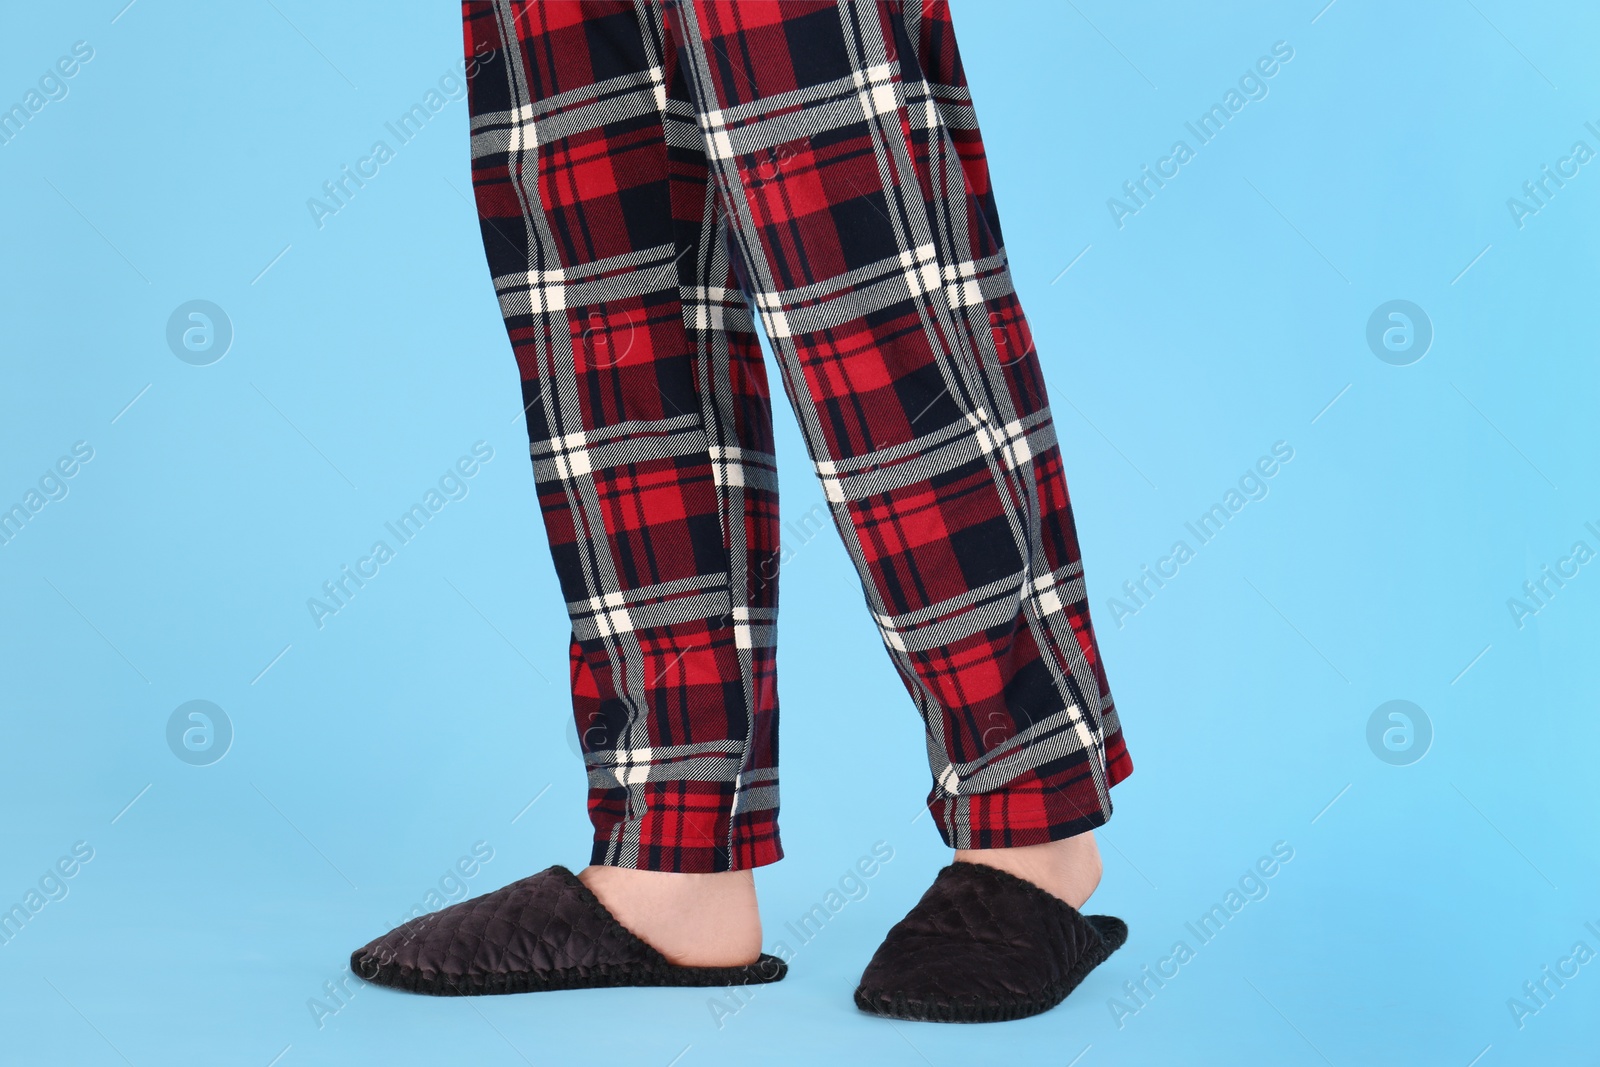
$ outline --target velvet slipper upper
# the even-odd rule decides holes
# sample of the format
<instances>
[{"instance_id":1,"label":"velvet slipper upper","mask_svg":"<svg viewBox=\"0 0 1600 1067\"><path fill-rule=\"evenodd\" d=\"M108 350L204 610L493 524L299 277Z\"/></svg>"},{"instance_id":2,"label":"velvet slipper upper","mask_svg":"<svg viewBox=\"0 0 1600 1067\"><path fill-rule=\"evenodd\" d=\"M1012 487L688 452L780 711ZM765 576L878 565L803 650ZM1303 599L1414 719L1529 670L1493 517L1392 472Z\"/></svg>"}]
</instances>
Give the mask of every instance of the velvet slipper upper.
<instances>
[{"instance_id":1,"label":"velvet slipper upper","mask_svg":"<svg viewBox=\"0 0 1600 1067\"><path fill-rule=\"evenodd\" d=\"M736 967L687 967L674 964L619 923L572 871L558 865L494 891L410 920L352 953L351 971L368 981L413 992L444 996L512 993L612 986L718 986L774 982L784 977L787 965L776 957L763 954L752 964Z\"/></svg>"},{"instance_id":2,"label":"velvet slipper upper","mask_svg":"<svg viewBox=\"0 0 1600 1067\"><path fill-rule=\"evenodd\" d=\"M865 970L854 998L858 1007L873 1014L917 1021L977 1022L1011 1020L1041 1013L1060 1003L1087 974L1127 940L1127 925L1112 916L1085 915L1044 889L1001 870L981 864L956 862L943 869L915 907L891 929Z\"/></svg>"}]
</instances>

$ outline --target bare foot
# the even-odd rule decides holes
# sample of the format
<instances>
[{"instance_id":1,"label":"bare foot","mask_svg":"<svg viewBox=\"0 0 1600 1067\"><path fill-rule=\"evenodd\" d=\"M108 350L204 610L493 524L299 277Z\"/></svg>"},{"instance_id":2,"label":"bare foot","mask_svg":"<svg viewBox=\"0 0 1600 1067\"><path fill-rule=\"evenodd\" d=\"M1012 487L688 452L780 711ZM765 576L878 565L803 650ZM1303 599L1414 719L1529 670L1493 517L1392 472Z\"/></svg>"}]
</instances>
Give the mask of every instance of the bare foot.
<instances>
[{"instance_id":1,"label":"bare foot","mask_svg":"<svg viewBox=\"0 0 1600 1067\"><path fill-rule=\"evenodd\" d=\"M749 870L706 874L686 874L638 870L606 866L588 866L578 876L622 925L663 954L670 962L682 966L712 967L739 966L755 962L761 951L761 925L752 874Z\"/></svg>"},{"instance_id":2,"label":"bare foot","mask_svg":"<svg viewBox=\"0 0 1600 1067\"><path fill-rule=\"evenodd\" d=\"M1092 830L1073 837L1037 845L992 849L956 850L955 861L984 864L1000 869L1041 887L1075 908L1081 909L1097 887L1102 873L1102 864Z\"/></svg>"}]
</instances>

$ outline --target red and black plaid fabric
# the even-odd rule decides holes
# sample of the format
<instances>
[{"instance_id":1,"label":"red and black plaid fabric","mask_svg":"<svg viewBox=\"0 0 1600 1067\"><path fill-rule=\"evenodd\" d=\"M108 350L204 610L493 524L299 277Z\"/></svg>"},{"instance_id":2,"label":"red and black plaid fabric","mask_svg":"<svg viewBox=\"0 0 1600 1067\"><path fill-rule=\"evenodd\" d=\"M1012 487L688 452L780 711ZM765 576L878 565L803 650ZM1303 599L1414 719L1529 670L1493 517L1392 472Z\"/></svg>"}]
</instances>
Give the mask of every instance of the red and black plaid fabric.
<instances>
[{"instance_id":1,"label":"red and black plaid fabric","mask_svg":"<svg viewBox=\"0 0 1600 1067\"><path fill-rule=\"evenodd\" d=\"M750 308L765 327L832 510L889 653L926 724L934 784L927 801L946 842L956 848L1018 847L1084 832L1110 817L1109 789L1131 771L1089 618L1077 538L1039 361L1011 282L978 129L945 3L513 2L465 3L474 182L487 256L520 370L539 499L572 623L572 690L589 779L595 864L700 872L754 867L779 859L775 658L778 504L768 387Z\"/></svg>"}]
</instances>

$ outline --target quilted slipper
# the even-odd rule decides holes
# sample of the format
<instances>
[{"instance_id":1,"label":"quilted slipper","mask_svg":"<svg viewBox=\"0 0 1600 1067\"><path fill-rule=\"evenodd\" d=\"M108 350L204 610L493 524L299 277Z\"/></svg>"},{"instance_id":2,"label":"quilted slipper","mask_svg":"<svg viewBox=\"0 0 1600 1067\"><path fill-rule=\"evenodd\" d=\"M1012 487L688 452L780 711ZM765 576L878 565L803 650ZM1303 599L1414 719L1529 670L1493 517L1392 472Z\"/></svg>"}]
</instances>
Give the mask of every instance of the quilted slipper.
<instances>
[{"instance_id":1,"label":"quilted slipper","mask_svg":"<svg viewBox=\"0 0 1600 1067\"><path fill-rule=\"evenodd\" d=\"M1098 915L1087 916L1036 885L988 865L958 862L945 867L915 907L890 931L868 965L853 998L860 1009L873 1014L912 1021L985 1022L1017 1019L1045 1012L1065 999L1087 974L1127 940L1127 926L1120 918Z\"/></svg>"},{"instance_id":2,"label":"quilted slipper","mask_svg":"<svg viewBox=\"0 0 1600 1067\"><path fill-rule=\"evenodd\" d=\"M675 965L623 926L570 870L558 865L484 895L472 898L407 922L352 953L351 971L370 982L418 993L443 996L495 994L616 986L717 986L768 983L784 978L786 963L765 953L752 964L734 967L690 967Z\"/></svg>"}]
</instances>

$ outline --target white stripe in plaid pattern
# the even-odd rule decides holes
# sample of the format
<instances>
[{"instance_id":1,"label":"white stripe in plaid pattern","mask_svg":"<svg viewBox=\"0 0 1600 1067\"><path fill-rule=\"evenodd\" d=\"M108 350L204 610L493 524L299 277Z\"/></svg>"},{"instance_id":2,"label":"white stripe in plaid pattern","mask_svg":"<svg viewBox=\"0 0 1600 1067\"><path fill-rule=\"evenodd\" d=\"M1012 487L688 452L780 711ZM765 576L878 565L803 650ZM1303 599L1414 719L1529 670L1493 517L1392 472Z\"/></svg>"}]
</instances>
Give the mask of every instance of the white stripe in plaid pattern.
<instances>
[{"instance_id":1,"label":"white stripe in plaid pattern","mask_svg":"<svg viewBox=\"0 0 1600 1067\"><path fill-rule=\"evenodd\" d=\"M865 117L890 114L899 106L895 83L895 76L899 65L877 64L852 73L853 80L858 89Z\"/></svg>"},{"instance_id":2,"label":"white stripe in plaid pattern","mask_svg":"<svg viewBox=\"0 0 1600 1067\"><path fill-rule=\"evenodd\" d=\"M731 312L737 326L748 328L745 322L739 320L748 312L741 292L715 286L680 287L680 298L685 308L685 324L688 328L700 331L722 331Z\"/></svg>"},{"instance_id":3,"label":"white stripe in plaid pattern","mask_svg":"<svg viewBox=\"0 0 1600 1067\"><path fill-rule=\"evenodd\" d=\"M947 299L952 307L976 305L983 303L984 298L977 281L977 265L971 259L951 266L942 267L943 276L947 284L945 288Z\"/></svg>"},{"instance_id":4,"label":"white stripe in plaid pattern","mask_svg":"<svg viewBox=\"0 0 1600 1067\"><path fill-rule=\"evenodd\" d=\"M980 794L1004 788L1022 772L1040 764L1086 751L1098 759L1104 735L1074 702L1036 722L974 760L957 764L945 763L934 773L937 786L947 796Z\"/></svg>"},{"instance_id":5,"label":"white stripe in plaid pattern","mask_svg":"<svg viewBox=\"0 0 1600 1067\"><path fill-rule=\"evenodd\" d=\"M983 304L985 299L1011 293L1009 274L1001 257L990 257L982 263L967 258L952 265L940 265L934 244L924 243L890 258L819 283L795 289L757 292L756 303L770 334L777 339L829 329L911 299L919 299L942 288L950 309Z\"/></svg>"},{"instance_id":6,"label":"white stripe in plaid pattern","mask_svg":"<svg viewBox=\"0 0 1600 1067\"><path fill-rule=\"evenodd\" d=\"M852 72L851 77L764 98L758 110L777 113L777 117L736 126L747 115L755 116L757 109L744 105L729 112L718 108L702 112L700 118L707 154L714 160L727 160L848 124L894 114L900 105L903 91L898 79L899 63L880 63ZM855 107L841 107L840 94L848 86L855 87ZM790 110L796 106L804 109L798 112Z\"/></svg>"},{"instance_id":7,"label":"white stripe in plaid pattern","mask_svg":"<svg viewBox=\"0 0 1600 1067\"><path fill-rule=\"evenodd\" d=\"M667 111L667 90L664 79L664 69L660 66L651 66L647 73L657 107L664 117Z\"/></svg>"},{"instance_id":8,"label":"white stripe in plaid pattern","mask_svg":"<svg viewBox=\"0 0 1600 1067\"><path fill-rule=\"evenodd\" d=\"M1061 613L1069 603L1079 603L1085 598L1080 563L1073 563L1052 573L1046 573L1030 579L1025 571L1019 571L937 603L899 615L873 614L886 645L897 651L918 652L949 645L1015 617L1020 596L1035 607L1034 616L1041 619Z\"/></svg>"},{"instance_id":9,"label":"white stripe in plaid pattern","mask_svg":"<svg viewBox=\"0 0 1600 1067\"><path fill-rule=\"evenodd\" d=\"M822 483L825 497L831 504L842 504L845 500L843 484L838 475L837 465L832 461L818 461L815 465L816 471Z\"/></svg>"},{"instance_id":10,"label":"white stripe in plaid pattern","mask_svg":"<svg viewBox=\"0 0 1600 1067\"><path fill-rule=\"evenodd\" d=\"M614 752L615 762L612 769L620 785L626 786L643 783L649 779L650 762L653 758L653 753L650 747L631 750L621 749Z\"/></svg>"},{"instance_id":11,"label":"white stripe in plaid pattern","mask_svg":"<svg viewBox=\"0 0 1600 1067\"><path fill-rule=\"evenodd\" d=\"M915 297L931 291L939 285L940 269L936 261L935 245L928 243L917 246L914 250L901 252L898 257L910 296Z\"/></svg>"},{"instance_id":12,"label":"white stripe in plaid pattern","mask_svg":"<svg viewBox=\"0 0 1600 1067\"><path fill-rule=\"evenodd\" d=\"M590 599L584 605L601 636L610 636L620 633L632 632L635 628L633 621L627 609L624 596L619 592L612 592L600 597Z\"/></svg>"},{"instance_id":13,"label":"white stripe in plaid pattern","mask_svg":"<svg viewBox=\"0 0 1600 1067\"><path fill-rule=\"evenodd\" d=\"M837 505L888 492L937 477L986 454L1000 451L1007 467L1015 469L1057 443L1048 410L1044 410L1000 428L988 421L985 408L973 412L910 442L843 460L820 461L815 464L827 500Z\"/></svg>"},{"instance_id":14,"label":"white stripe in plaid pattern","mask_svg":"<svg viewBox=\"0 0 1600 1067\"><path fill-rule=\"evenodd\" d=\"M574 636L581 641L678 625L688 622L728 618L731 612L727 573L697 575L625 590L615 588L578 601L568 601L566 606L572 620ZM746 608L746 620L759 616L770 637L771 610L752 612Z\"/></svg>"},{"instance_id":15,"label":"white stripe in plaid pattern","mask_svg":"<svg viewBox=\"0 0 1600 1067\"><path fill-rule=\"evenodd\" d=\"M1059 589L1062 580L1057 575L1048 573L1035 578L1029 585L1029 595L1040 617L1056 614L1065 610L1066 605L1062 600ZM1075 583L1079 590L1083 589L1081 579L1077 579ZM1070 592L1068 596L1075 600L1080 597L1073 597ZM1074 571L1082 568L1075 565Z\"/></svg>"},{"instance_id":16,"label":"white stripe in plaid pattern","mask_svg":"<svg viewBox=\"0 0 1600 1067\"><path fill-rule=\"evenodd\" d=\"M1014 421L1002 427L995 426L989 419L986 409L980 407L974 414L967 417L974 427L981 452L985 454L1000 451L1007 466L1014 469L1020 467L1031 459L1033 454L1027 438L1027 431L1020 420Z\"/></svg>"},{"instance_id":17,"label":"white stripe in plaid pattern","mask_svg":"<svg viewBox=\"0 0 1600 1067\"><path fill-rule=\"evenodd\" d=\"M648 113L676 110L665 98L664 74L659 66L647 71L624 75L503 110L482 112L471 116L471 149L474 158L531 151L544 144Z\"/></svg>"},{"instance_id":18,"label":"white stripe in plaid pattern","mask_svg":"<svg viewBox=\"0 0 1600 1067\"><path fill-rule=\"evenodd\" d=\"M510 153L534 149L538 146L537 127L535 119L535 107L531 104L524 104L510 111L509 117L508 142L507 148Z\"/></svg>"},{"instance_id":19,"label":"white stripe in plaid pattern","mask_svg":"<svg viewBox=\"0 0 1600 1067\"><path fill-rule=\"evenodd\" d=\"M713 467L713 476L715 484L724 487L743 487L745 483L746 452L737 446L713 446L708 449Z\"/></svg>"},{"instance_id":20,"label":"white stripe in plaid pattern","mask_svg":"<svg viewBox=\"0 0 1600 1067\"><path fill-rule=\"evenodd\" d=\"M734 607L731 614L734 622L736 647L743 649L753 648L751 624L751 609L746 606L740 605Z\"/></svg>"},{"instance_id":21,"label":"white stripe in plaid pattern","mask_svg":"<svg viewBox=\"0 0 1600 1067\"><path fill-rule=\"evenodd\" d=\"M538 270L505 276L496 280L503 315L542 314L564 310L566 306L566 280L561 270Z\"/></svg>"},{"instance_id":22,"label":"white stripe in plaid pattern","mask_svg":"<svg viewBox=\"0 0 1600 1067\"><path fill-rule=\"evenodd\" d=\"M578 432L550 439L553 451L552 458L559 477L565 481L576 476L589 474L593 468L584 432Z\"/></svg>"},{"instance_id":23,"label":"white stripe in plaid pattern","mask_svg":"<svg viewBox=\"0 0 1600 1067\"><path fill-rule=\"evenodd\" d=\"M739 794L754 788L761 790L756 797L746 797L747 811L774 806L777 800L775 782L777 771L773 768L738 769L742 754L740 742L729 740L691 745L653 746L632 750L603 750L585 754L589 786L603 789L665 781L732 781Z\"/></svg>"}]
</instances>

